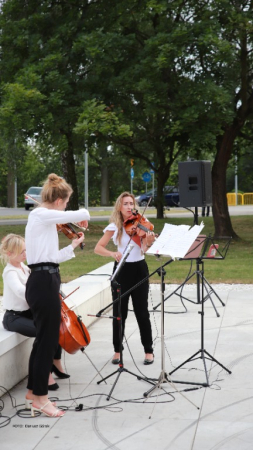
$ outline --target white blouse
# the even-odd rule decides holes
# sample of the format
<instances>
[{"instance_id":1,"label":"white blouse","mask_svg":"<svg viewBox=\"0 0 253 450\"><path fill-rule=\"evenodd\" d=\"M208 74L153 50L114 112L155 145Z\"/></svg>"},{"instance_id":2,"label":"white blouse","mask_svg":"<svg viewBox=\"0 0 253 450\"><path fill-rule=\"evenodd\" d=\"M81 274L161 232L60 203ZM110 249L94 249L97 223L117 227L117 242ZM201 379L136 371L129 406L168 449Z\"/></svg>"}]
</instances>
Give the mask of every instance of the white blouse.
<instances>
[{"instance_id":1,"label":"white blouse","mask_svg":"<svg viewBox=\"0 0 253 450\"><path fill-rule=\"evenodd\" d=\"M130 237L126 232L124 228L123 229L123 233L121 238L121 242L119 244L117 237L118 233L118 229L115 224L116 223L111 223L103 230L104 234L107 231L114 231L114 233L112 237L113 243L118 247L118 251L122 253L122 255L130 242ZM136 244L132 239L130 243L134 245L130 253L126 259L126 262L136 262L144 259L144 254L142 250L138 244Z\"/></svg>"},{"instance_id":2,"label":"white blouse","mask_svg":"<svg viewBox=\"0 0 253 450\"><path fill-rule=\"evenodd\" d=\"M21 264L22 268L15 267L8 262L2 274L3 280L3 308L6 310L24 311L30 309L25 299L26 282L29 276L30 271L28 267L22 263Z\"/></svg>"},{"instance_id":3,"label":"white blouse","mask_svg":"<svg viewBox=\"0 0 253 450\"><path fill-rule=\"evenodd\" d=\"M25 234L27 261L28 265L46 262L59 263L69 260L75 256L73 248L71 244L60 250L59 249L58 233L56 228L56 224L64 224L74 222L78 222L91 219L89 213L85 208L75 211L60 211L53 209L49 209L42 207L38 207L29 213Z\"/></svg>"}]
</instances>

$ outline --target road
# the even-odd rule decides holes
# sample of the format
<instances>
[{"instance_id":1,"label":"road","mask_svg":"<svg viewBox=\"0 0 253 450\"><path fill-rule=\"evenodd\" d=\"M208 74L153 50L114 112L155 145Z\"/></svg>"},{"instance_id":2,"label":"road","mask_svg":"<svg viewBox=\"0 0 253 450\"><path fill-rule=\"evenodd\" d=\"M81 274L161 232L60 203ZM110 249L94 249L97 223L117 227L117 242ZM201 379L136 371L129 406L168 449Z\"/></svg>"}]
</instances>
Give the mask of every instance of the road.
<instances>
[{"instance_id":1,"label":"road","mask_svg":"<svg viewBox=\"0 0 253 450\"><path fill-rule=\"evenodd\" d=\"M24 208L6 208L0 207L0 225L26 224L28 220L24 218L20 219L16 216L24 216L28 217L30 211L26 211ZM110 216L110 212L112 211L112 207L89 207L89 210L92 214L91 218L91 222L96 221L107 220ZM231 216L248 215L253 215L253 205L242 205L238 206L229 206L229 212ZM176 217L193 217L193 213L184 208L173 208L165 211L165 215L168 219ZM148 208L145 215L150 218L157 216L154 214L149 214L149 210ZM108 215L100 215L99 213L100 211L104 213L104 211L108 211ZM201 219L201 208L198 208L198 214ZM8 217L8 219L4 219L4 217ZM194 208L192 208L192 209L194 213Z\"/></svg>"}]
</instances>

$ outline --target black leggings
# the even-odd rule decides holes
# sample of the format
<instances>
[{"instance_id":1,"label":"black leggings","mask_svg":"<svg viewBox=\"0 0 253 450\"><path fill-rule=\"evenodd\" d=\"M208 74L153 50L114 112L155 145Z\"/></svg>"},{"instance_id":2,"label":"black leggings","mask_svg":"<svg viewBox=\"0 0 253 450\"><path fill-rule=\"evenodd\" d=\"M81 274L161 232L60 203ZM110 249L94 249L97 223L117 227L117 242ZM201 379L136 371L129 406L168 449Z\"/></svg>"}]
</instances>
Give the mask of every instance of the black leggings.
<instances>
[{"instance_id":1,"label":"black leggings","mask_svg":"<svg viewBox=\"0 0 253 450\"><path fill-rule=\"evenodd\" d=\"M52 366L54 356L58 346L61 317L61 307L59 295L60 285L60 277L59 273L51 273L43 270L32 272L29 277L26 286L26 300L31 310L36 329L36 336L30 357L29 364L29 371L27 388L33 391L34 395L40 396L47 395L48 391L48 379Z\"/></svg>"},{"instance_id":2,"label":"black leggings","mask_svg":"<svg viewBox=\"0 0 253 450\"><path fill-rule=\"evenodd\" d=\"M153 353L152 338L152 332L148 307L149 280L147 280L134 289L133 291L121 299L122 331L122 335L124 337L125 323L128 313L128 306L130 295L132 299L133 309L138 323L142 345L143 345L145 353ZM134 262L126 262L117 276L116 280L120 285L121 295L122 295L142 280L148 276L148 268L145 260ZM117 319L113 319L113 343L115 352L119 352L120 348L119 327L120 323ZM119 302L116 302L113 306L113 315L117 317L119 316ZM114 287L112 290L113 300L118 298L117 290ZM116 268L116 263L114 269Z\"/></svg>"},{"instance_id":3,"label":"black leggings","mask_svg":"<svg viewBox=\"0 0 253 450\"><path fill-rule=\"evenodd\" d=\"M18 312L10 311L6 311L3 317L3 325L5 329L9 331L16 332L24 336L31 337L36 337L36 328L33 319L31 311L27 309L27 311ZM60 360L61 358L62 349L59 344L53 359Z\"/></svg>"}]
</instances>

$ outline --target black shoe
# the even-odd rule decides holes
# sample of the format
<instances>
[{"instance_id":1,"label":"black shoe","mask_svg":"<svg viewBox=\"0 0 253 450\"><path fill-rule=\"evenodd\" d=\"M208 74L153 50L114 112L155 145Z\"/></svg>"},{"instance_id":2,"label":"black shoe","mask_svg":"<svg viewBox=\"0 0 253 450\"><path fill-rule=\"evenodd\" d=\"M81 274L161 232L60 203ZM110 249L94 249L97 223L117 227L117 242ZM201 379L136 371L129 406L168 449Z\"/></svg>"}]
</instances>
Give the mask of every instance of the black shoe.
<instances>
[{"instance_id":1,"label":"black shoe","mask_svg":"<svg viewBox=\"0 0 253 450\"><path fill-rule=\"evenodd\" d=\"M58 378L65 379L69 378L71 376L67 374L62 372L53 364L52 367L51 373L55 373L55 374Z\"/></svg>"},{"instance_id":2,"label":"black shoe","mask_svg":"<svg viewBox=\"0 0 253 450\"><path fill-rule=\"evenodd\" d=\"M148 359L145 358L144 361L144 365L149 365L153 364L154 360L154 356L153 354L153 359L152 360Z\"/></svg>"},{"instance_id":3,"label":"black shoe","mask_svg":"<svg viewBox=\"0 0 253 450\"><path fill-rule=\"evenodd\" d=\"M58 389L59 389L59 385L56 383L55 383L51 385L48 385L48 390L54 391Z\"/></svg>"},{"instance_id":4,"label":"black shoe","mask_svg":"<svg viewBox=\"0 0 253 450\"><path fill-rule=\"evenodd\" d=\"M111 360L112 364L116 365L120 363L120 359L119 358L115 358L117 359L113 359L112 362Z\"/></svg>"}]
</instances>

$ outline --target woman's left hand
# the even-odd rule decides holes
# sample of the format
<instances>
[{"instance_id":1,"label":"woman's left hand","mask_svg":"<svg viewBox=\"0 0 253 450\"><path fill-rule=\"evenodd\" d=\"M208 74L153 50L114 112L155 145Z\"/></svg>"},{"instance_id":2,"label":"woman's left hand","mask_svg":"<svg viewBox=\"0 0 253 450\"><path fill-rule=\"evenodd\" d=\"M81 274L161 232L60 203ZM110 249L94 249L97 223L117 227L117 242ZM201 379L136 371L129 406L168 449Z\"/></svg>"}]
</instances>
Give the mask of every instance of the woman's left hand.
<instances>
[{"instance_id":1,"label":"woman's left hand","mask_svg":"<svg viewBox=\"0 0 253 450\"><path fill-rule=\"evenodd\" d=\"M153 243L155 239L155 233L150 231L149 230L146 234L146 243L147 247L151 247L151 246Z\"/></svg>"},{"instance_id":2,"label":"woman's left hand","mask_svg":"<svg viewBox=\"0 0 253 450\"><path fill-rule=\"evenodd\" d=\"M80 236L79 238L73 239L72 244L71 244L73 248L74 249L84 241L84 233L80 232L78 232L78 236Z\"/></svg>"}]
</instances>

